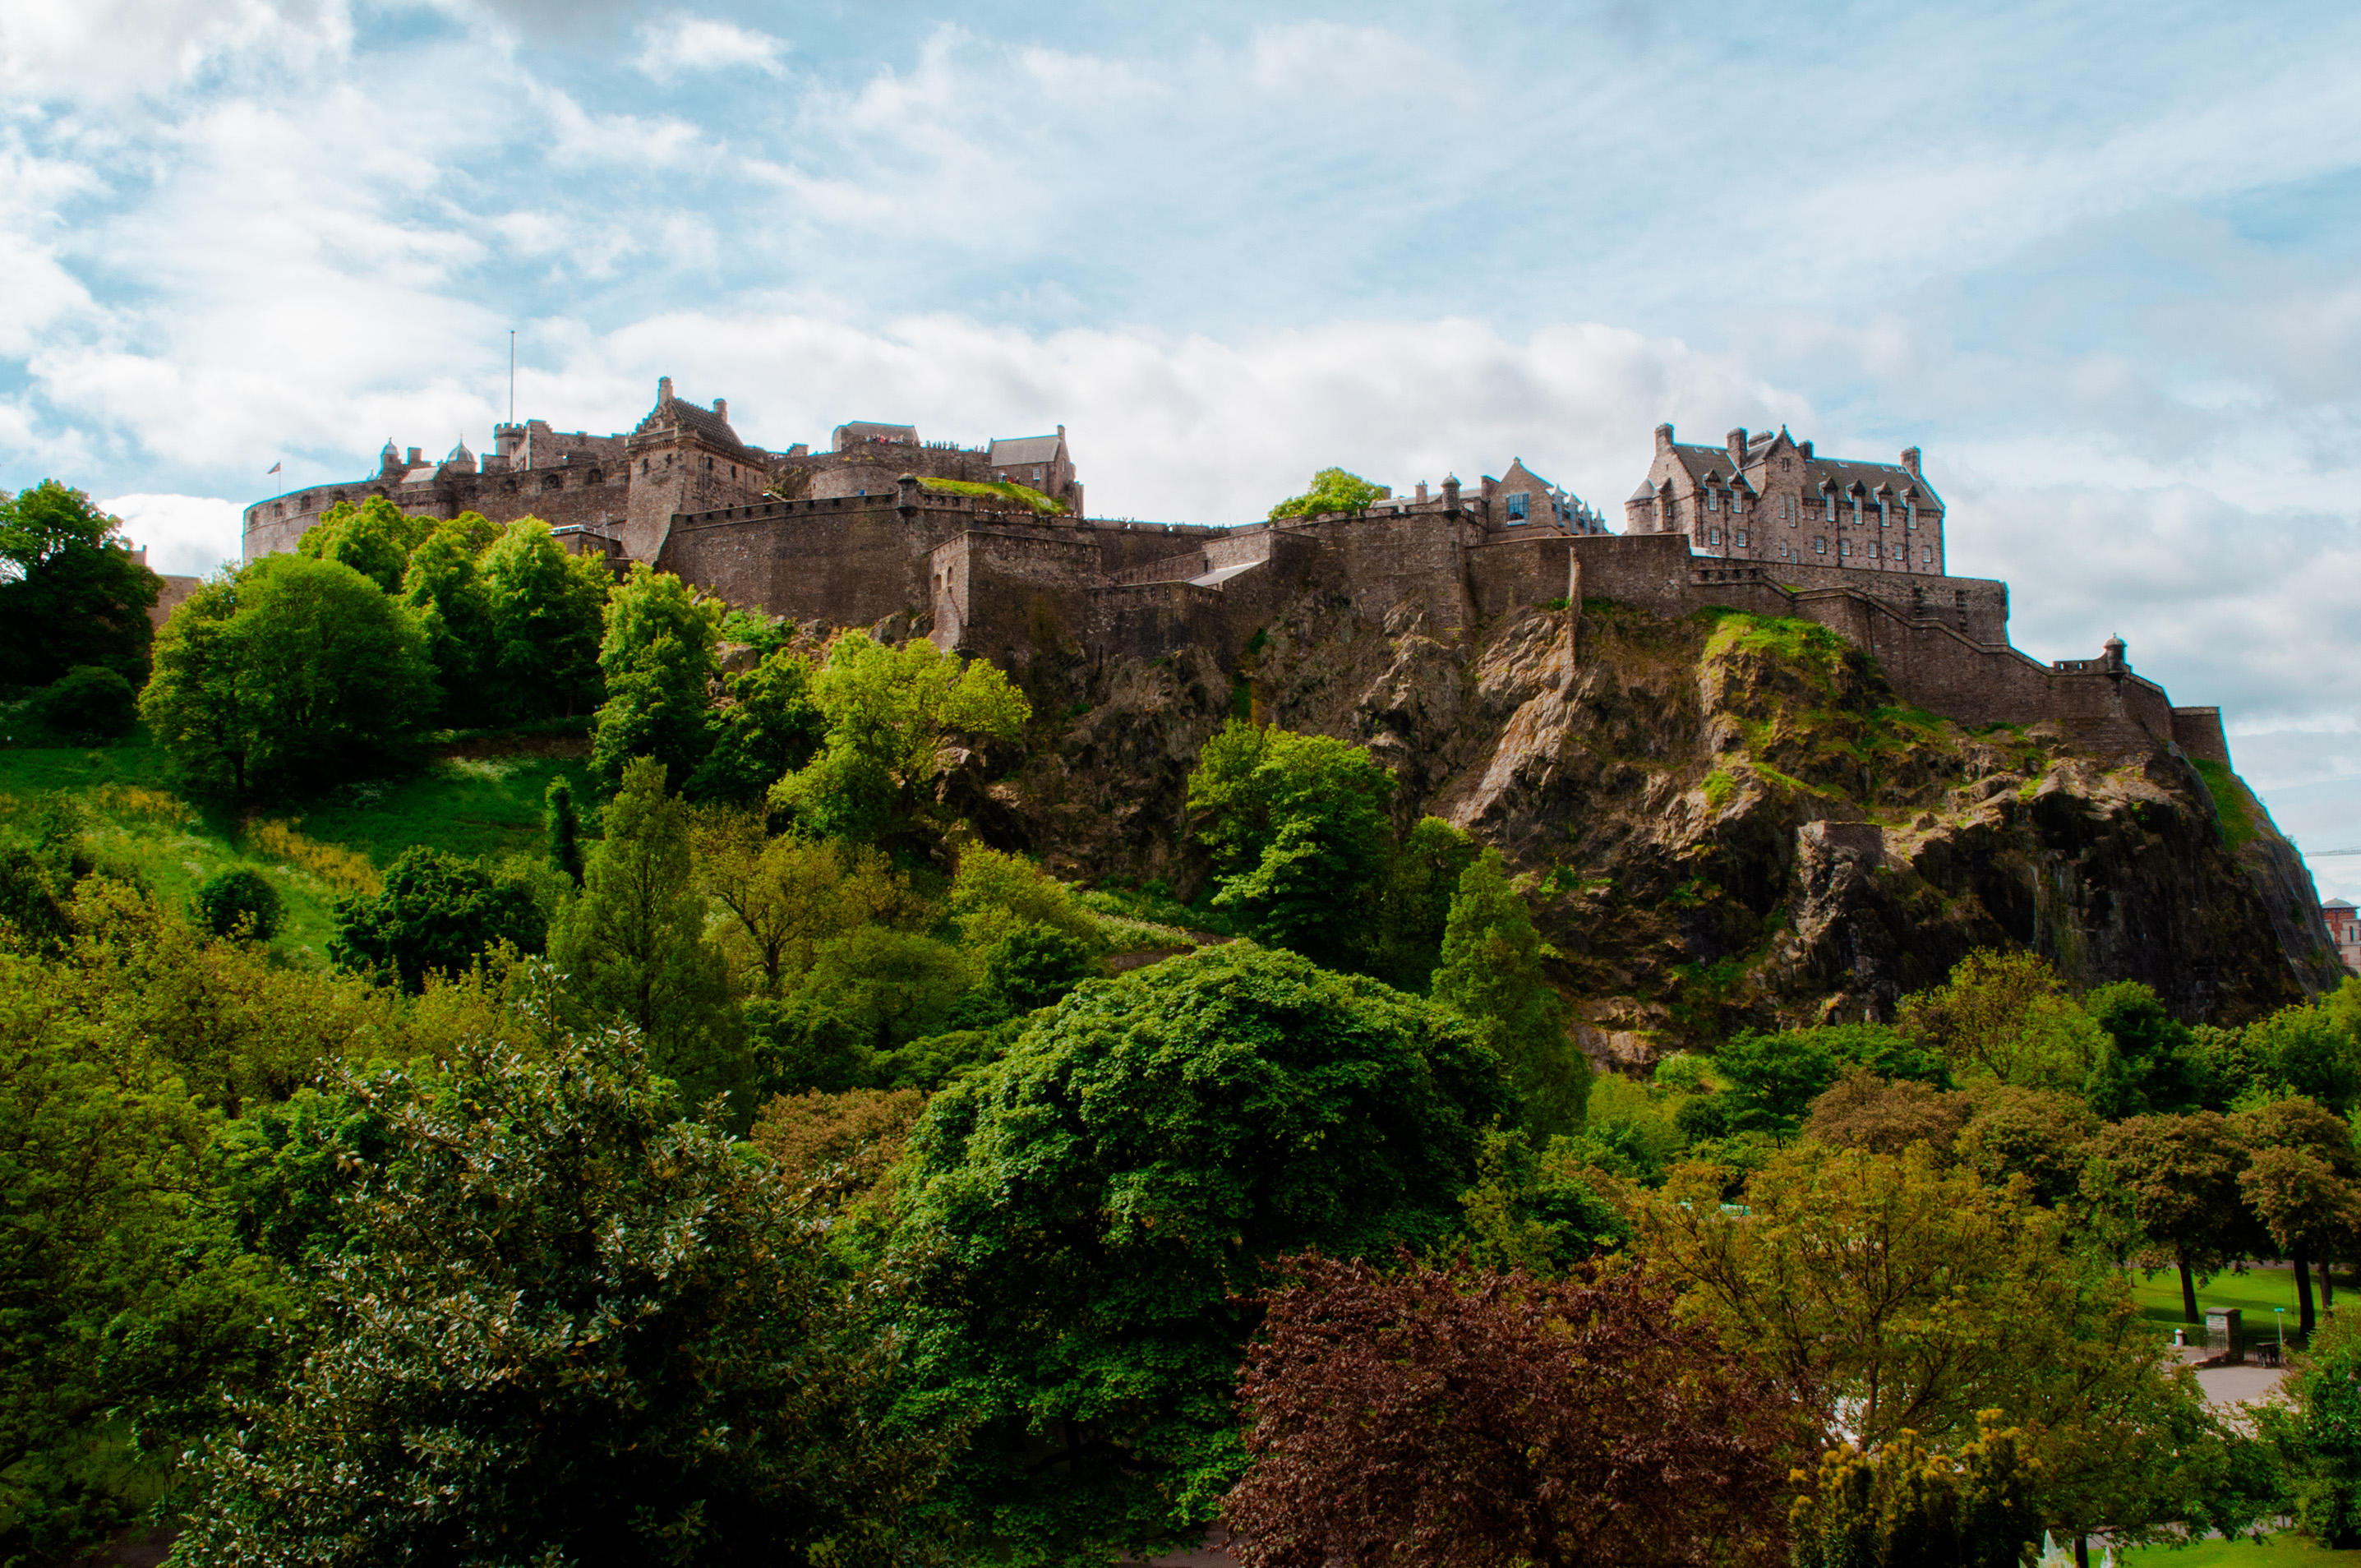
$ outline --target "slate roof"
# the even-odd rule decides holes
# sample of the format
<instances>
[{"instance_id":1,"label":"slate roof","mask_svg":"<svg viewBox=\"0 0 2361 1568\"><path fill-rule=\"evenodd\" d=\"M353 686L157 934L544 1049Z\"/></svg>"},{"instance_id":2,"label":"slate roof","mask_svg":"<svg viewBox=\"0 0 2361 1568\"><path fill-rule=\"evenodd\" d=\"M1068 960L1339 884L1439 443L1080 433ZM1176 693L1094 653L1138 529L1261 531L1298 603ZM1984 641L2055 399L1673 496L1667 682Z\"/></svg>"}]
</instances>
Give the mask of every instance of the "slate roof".
<instances>
[{"instance_id":1,"label":"slate roof","mask_svg":"<svg viewBox=\"0 0 2361 1568\"><path fill-rule=\"evenodd\" d=\"M764 455L741 440L726 419L710 408L673 398L660 401L634 428L634 435L668 424L682 426L712 444L738 452L760 463Z\"/></svg>"},{"instance_id":2,"label":"slate roof","mask_svg":"<svg viewBox=\"0 0 2361 1568\"><path fill-rule=\"evenodd\" d=\"M1817 455L1801 458L1802 488L1806 496L1817 494L1824 480L1831 484L1839 495L1849 494L1852 486L1859 483L1865 498L1872 498L1882 485L1896 497L1915 488L1922 503L1936 511L1943 510L1943 503L1923 477L1915 477L1900 464L1835 459ZM1743 470L1733 465L1727 446L1675 443L1673 449L1693 482L1700 482L1708 473L1714 475L1718 485L1730 484L1735 477L1751 490L1760 488L1744 480ZM1759 455L1764 448L1750 438L1747 450L1750 460Z\"/></svg>"},{"instance_id":3,"label":"slate roof","mask_svg":"<svg viewBox=\"0 0 2361 1568\"><path fill-rule=\"evenodd\" d=\"M1049 465L1056 461L1061 437L1053 434L1019 438L993 438L989 444L987 463L990 466L1026 465Z\"/></svg>"}]
</instances>

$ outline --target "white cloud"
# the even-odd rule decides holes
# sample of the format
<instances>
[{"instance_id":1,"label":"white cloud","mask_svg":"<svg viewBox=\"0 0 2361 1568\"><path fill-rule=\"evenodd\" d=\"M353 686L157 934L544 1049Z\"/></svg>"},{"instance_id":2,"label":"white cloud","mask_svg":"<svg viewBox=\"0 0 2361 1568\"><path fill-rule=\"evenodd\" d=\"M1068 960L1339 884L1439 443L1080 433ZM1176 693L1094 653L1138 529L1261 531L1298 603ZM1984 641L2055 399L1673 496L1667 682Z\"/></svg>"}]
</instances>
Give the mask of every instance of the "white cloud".
<instances>
[{"instance_id":1,"label":"white cloud","mask_svg":"<svg viewBox=\"0 0 2361 1568\"><path fill-rule=\"evenodd\" d=\"M129 494L98 501L98 508L123 520L125 537L131 543L147 550L149 568L162 574L206 576L225 562L236 562L242 551L242 507L226 499L165 494Z\"/></svg>"},{"instance_id":2,"label":"white cloud","mask_svg":"<svg viewBox=\"0 0 2361 1568\"><path fill-rule=\"evenodd\" d=\"M641 51L636 64L642 72L659 82L668 82L685 73L745 69L775 78L784 75L784 59L791 47L785 39L718 20L676 14L642 24L639 31Z\"/></svg>"}]
</instances>

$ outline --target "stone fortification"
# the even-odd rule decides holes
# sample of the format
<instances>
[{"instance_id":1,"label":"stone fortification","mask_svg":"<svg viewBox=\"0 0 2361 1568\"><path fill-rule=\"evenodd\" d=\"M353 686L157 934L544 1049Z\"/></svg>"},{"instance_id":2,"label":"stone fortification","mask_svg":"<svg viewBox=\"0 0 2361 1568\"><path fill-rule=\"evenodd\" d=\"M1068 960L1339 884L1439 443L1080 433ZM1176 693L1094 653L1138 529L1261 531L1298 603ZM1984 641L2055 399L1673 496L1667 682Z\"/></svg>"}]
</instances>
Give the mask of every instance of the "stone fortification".
<instances>
[{"instance_id":1,"label":"stone fortification","mask_svg":"<svg viewBox=\"0 0 2361 1568\"><path fill-rule=\"evenodd\" d=\"M968 447L922 441L914 425L852 422L836 428L825 451L767 452L739 438L719 399L708 407L676 399L667 377L649 413L626 435L563 434L536 421L497 427L494 453L479 461L461 444L438 465L387 448L375 479L290 493L247 510L247 555L291 548L328 505L385 494L412 513L549 520L575 547L654 565L726 599L811 624L870 625L895 617L947 647L1017 663L1051 646L1106 658L1159 659L1195 645L1232 668L1283 608L1312 593L1381 626L1411 619L1446 642L1540 605L1601 599L1675 617L1715 605L1820 621L1875 655L1905 701L1970 725L2056 723L2087 746L2130 751L2170 745L2200 759L2228 760L2217 709L2175 707L2112 640L2097 658L2042 664L2009 646L2007 586L1944 572L1945 510L1912 448L1894 466L1824 457L1786 433L1731 432L1722 446L1686 445L1658 426L1649 478L1626 505L1627 533L1611 535L1592 509L1516 462L1470 490L1455 478L1352 511L1221 528L1088 519L1065 431ZM1065 504L1065 512L1038 513L1013 500L929 487L938 481L1016 481Z\"/></svg>"}]
</instances>

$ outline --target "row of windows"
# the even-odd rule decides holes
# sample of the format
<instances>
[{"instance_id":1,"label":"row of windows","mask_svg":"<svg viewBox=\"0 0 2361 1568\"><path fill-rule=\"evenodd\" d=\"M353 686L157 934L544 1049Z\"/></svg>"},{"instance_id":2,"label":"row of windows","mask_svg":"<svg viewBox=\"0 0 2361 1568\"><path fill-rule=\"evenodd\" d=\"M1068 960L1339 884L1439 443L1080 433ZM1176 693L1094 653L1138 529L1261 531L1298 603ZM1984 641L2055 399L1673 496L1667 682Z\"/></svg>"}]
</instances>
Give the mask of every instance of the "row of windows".
<instances>
[{"instance_id":1,"label":"row of windows","mask_svg":"<svg viewBox=\"0 0 2361 1568\"><path fill-rule=\"evenodd\" d=\"M1780 518L1794 527L1801 512L1794 497L1784 497L1780 502ZM1832 522L1839 521L1839 499L1833 491L1823 496L1824 506L1822 521ZM1906 531L1915 531L1919 524L1915 501L1905 502L1904 524ZM1865 526L1863 500L1854 497L1850 501L1851 521L1855 526ZM1892 502L1877 502L1879 527L1891 527ZM1708 488L1705 493L1705 510L1714 511L1716 492ZM1733 512L1739 510L1738 498L1732 493L1728 509Z\"/></svg>"},{"instance_id":2,"label":"row of windows","mask_svg":"<svg viewBox=\"0 0 2361 1568\"><path fill-rule=\"evenodd\" d=\"M1872 541L1862 546L1861 553L1872 560L1887 560L1906 565L1909 558L1909 546L1899 543L1885 548ZM1777 559L1800 562L1806 558L1804 553L1791 544L1783 543L1777 548ZM1829 540L1825 536L1816 536L1811 543L1811 554L1824 557L1829 554ZM1840 538L1837 541L1839 559L1851 559L1856 554L1852 540ZM1933 557L1932 546L1920 546L1919 556L1921 565L1932 566ZM1733 543L1741 547L1747 543L1741 530L1733 535ZM1708 530L1708 543L1719 543L1718 532Z\"/></svg>"}]
</instances>

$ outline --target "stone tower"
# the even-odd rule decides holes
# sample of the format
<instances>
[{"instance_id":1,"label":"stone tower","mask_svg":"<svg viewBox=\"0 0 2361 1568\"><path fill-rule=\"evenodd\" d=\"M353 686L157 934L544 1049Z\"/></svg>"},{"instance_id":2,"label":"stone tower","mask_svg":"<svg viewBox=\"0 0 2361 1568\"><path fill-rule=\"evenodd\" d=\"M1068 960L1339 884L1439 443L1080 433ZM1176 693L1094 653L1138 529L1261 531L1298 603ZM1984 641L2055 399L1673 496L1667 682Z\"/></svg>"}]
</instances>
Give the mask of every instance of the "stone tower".
<instances>
[{"instance_id":1,"label":"stone tower","mask_svg":"<svg viewBox=\"0 0 2361 1568\"><path fill-rule=\"evenodd\" d=\"M717 399L709 410L675 398L671 377L660 378L655 405L626 438L625 450L630 468L629 495L622 533L623 553L631 560L656 564L676 513L706 511L756 501L762 498L770 474L769 455L741 442L728 422L726 400Z\"/></svg>"}]
</instances>

